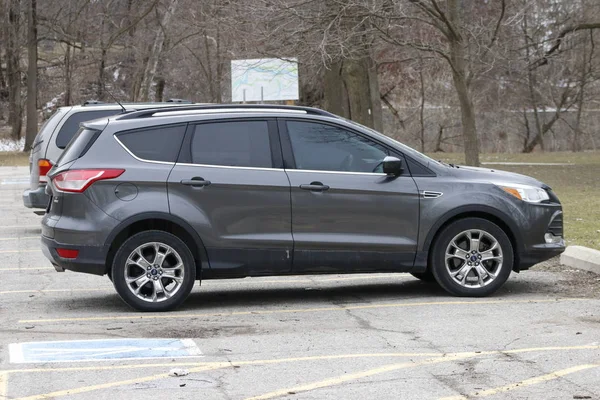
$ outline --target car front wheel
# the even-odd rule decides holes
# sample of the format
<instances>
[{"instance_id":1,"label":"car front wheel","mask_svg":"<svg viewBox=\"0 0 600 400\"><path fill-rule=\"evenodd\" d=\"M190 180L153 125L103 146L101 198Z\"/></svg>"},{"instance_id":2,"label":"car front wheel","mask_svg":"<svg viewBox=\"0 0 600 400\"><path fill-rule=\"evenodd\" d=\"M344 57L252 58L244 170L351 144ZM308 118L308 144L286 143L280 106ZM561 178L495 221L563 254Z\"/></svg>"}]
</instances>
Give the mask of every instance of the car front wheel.
<instances>
[{"instance_id":1,"label":"car front wheel","mask_svg":"<svg viewBox=\"0 0 600 400\"><path fill-rule=\"evenodd\" d=\"M467 218L452 222L438 236L433 247L431 257L433 275L441 286L450 293L457 296L467 296L478 297L490 295L502 286L508 278L513 267L514 259L513 247L506 233L497 225L487 220L479 218Z\"/></svg>"},{"instance_id":2,"label":"car front wheel","mask_svg":"<svg viewBox=\"0 0 600 400\"><path fill-rule=\"evenodd\" d=\"M142 311L167 311L175 308L182 304L192 290L195 280L196 271L194 259L191 252L185 243L177 237L169 233L161 231L146 231L134 235L124 242L115 255L111 275L114 286L121 298L129 305L135 309Z\"/></svg>"}]
</instances>

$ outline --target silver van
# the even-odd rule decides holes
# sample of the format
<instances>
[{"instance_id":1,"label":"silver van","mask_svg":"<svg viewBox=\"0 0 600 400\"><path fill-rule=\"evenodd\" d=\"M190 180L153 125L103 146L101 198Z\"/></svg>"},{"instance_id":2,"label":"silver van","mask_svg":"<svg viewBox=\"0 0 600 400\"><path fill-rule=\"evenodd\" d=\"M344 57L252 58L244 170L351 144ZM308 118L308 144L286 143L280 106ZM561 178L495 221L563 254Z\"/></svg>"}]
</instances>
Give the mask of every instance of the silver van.
<instances>
[{"instance_id":1,"label":"silver van","mask_svg":"<svg viewBox=\"0 0 600 400\"><path fill-rule=\"evenodd\" d=\"M161 107L181 105L191 105L189 101L178 99L171 99L164 103L125 103L121 105L114 103L104 103L96 101L86 101L83 105L61 107L47 120L40 130L34 141L30 155L30 188L23 193L23 202L26 207L40 210L33 211L37 214L43 215L48 204L49 196L45 191L47 180L46 174L55 164L69 142L78 130L81 123L126 112Z\"/></svg>"}]
</instances>

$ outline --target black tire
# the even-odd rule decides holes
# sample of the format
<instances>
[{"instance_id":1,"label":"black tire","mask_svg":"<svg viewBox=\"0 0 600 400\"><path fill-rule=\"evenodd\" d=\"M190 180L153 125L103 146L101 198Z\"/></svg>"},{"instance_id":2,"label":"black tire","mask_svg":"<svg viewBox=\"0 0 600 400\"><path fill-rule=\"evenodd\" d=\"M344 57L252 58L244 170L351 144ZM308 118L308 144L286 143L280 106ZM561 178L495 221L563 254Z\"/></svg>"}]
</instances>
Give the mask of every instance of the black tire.
<instances>
[{"instance_id":1,"label":"black tire","mask_svg":"<svg viewBox=\"0 0 600 400\"><path fill-rule=\"evenodd\" d=\"M125 241L118 250L113 261L111 277L116 291L126 304L139 311L158 312L173 310L183 303L191 291L195 282L196 274L196 265L192 254L189 248L181 239L167 232L154 230L152 231L145 231L134 235ZM131 289L125 278L125 272L129 256L141 246L154 242L163 244L171 248L176 254L172 253L164 259L160 266L161 274L163 268L167 271L167 263L172 259L176 260L177 254L180 258L183 265L179 270L183 272L179 289L169 298L165 292L161 292L163 299L153 302L138 297ZM155 291L155 286L151 279L141 286L141 296L145 297L143 292ZM157 278L163 284L176 284L177 282L165 276ZM140 277L146 273L140 267L141 273ZM138 258L138 262L145 261L149 264L147 259L142 260ZM154 275L145 275L156 280ZM132 270L131 266L128 272Z\"/></svg>"},{"instance_id":2,"label":"black tire","mask_svg":"<svg viewBox=\"0 0 600 400\"><path fill-rule=\"evenodd\" d=\"M437 282L432 272L429 269L424 272L420 273L411 273L411 275L420 280L424 282L431 283L437 283Z\"/></svg>"},{"instance_id":3,"label":"black tire","mask_svg":"<svg viewBox=\"0 0 600 400\"><path fill-rule=\"evenodd\" d=\"M431 270L436 280L442 288L454 296L475 297L482 297L490 295L500 288L507 280L512 270L514 262L514 253L512 244L506 233L497 225L485 219L479 218L466 218L453 222L443 229L437 237L432 247L430 255ZM473 282L473 286L469 287L469 282L463 285L454 279L446 265L445 255L451 241L468 230L479 230L488 233L498 243L502 258L500 266L496 260L485 261L485 267L496 276L483 286L475 287L475 278L486 274L479 275L476 270L466 273L466 278ZM465 255L465 262L457 258L452 261L453 272L468 264ZM482 254L486 247L486 243L491 244L490 237L484 235L480 249ZM499 256L498 250L492 250L495 256ZM472 263L477 262L483 264L483 262L476 259ZM456 278L465 276L460 274ZM465 246L463 251L469 249ZM487 279L492 278L488 274Z\"/></svg>"}]
</instances>

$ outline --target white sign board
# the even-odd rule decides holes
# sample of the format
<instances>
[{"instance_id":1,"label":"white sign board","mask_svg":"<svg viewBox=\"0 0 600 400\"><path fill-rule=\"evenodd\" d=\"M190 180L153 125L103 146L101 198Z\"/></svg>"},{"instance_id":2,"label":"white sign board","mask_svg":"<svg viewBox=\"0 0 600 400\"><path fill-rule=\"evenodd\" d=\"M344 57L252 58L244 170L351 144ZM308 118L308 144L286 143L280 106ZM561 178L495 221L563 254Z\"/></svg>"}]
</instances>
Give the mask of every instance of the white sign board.
<instances>
[{"instance_id":1,"label":"white sign board","mask_svg":"<svg viewBox=\"0 0 600 400\"><path fill-rule=\"evenodd\" d=\"M231 60L232 75L232 102L253 102L266 101L297 100L299 97L298 84L298 65L296 59L283 60L277 59L251 59L247 60Z\"/></svg>"}]
</instances>

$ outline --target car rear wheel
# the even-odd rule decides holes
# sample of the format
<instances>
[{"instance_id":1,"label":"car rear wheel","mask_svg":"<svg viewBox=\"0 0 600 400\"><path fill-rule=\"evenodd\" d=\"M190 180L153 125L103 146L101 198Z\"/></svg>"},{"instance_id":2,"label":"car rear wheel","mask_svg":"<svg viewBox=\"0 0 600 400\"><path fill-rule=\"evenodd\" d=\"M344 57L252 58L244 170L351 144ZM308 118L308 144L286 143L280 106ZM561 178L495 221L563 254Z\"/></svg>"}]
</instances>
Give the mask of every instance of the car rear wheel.
<instances>
[{"instance_id":1,"label":"car rear wheel","mask_svg":"<svg viewBox=\"0 0 600 400\"><path fill-rule=\"evenodd\" d=\"M447 291L453 295L479 297L490 295L503 285L508 278L513 267L514 257L512 245L506 233L497 225L487 220L480 218L468 218L454 221L442 231L437 238L432 249L431 259L433 275L439 284Z\"/></svg>"},{"instance_id":2,"label":"car rear wheel","mask_svg":"<svg viewBox=\"0 0 600 400\"><path fill-rule=\"evenodd\" d=\"M112 268L112 281L120 297L130 306L141 311L167 311L175 308L182 304L192 290L195 280L195 263L191 252L185 243L177 237L169 233L161 231L146 231L134 235L122 244L115 256Z\"/></svg>"}]
</instances>

